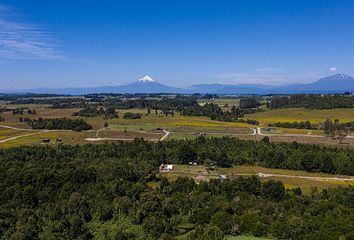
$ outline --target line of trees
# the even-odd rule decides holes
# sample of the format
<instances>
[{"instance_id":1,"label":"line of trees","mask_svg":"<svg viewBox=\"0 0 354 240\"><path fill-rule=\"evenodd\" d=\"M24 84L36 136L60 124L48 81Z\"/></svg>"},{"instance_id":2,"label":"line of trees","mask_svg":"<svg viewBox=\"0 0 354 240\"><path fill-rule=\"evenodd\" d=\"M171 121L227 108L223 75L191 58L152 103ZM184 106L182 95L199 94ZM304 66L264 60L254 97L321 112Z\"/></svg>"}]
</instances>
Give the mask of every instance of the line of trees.
<instances>
[{"instance_id":1,"label":"line of trees","mask_svg":"<svg viewBox=\"0 0 354 240\"><path fill-rule=\"evenodd\" d=\"M312 129L316 129L318 128L309 121L301 121L299 122L295 121L293 122L280 122L269 124L269 126L276 127L288 128L301 129L306 129L310 130Z\"/></svg>"},{"instance_id":2,"label":"line of trees","mask_svg":"<svg viewBox=\"0 0 354 240\"><path fill-rule=\"evenodd\" d=\"M103 107L98 108L94 106L90 106L88 105L79 111L73 113L73 116L90 117L94 117L103 116L105 120L106 119L118 118L119 117L115 110L116 109L112 107L108 107L104 109Z\"/></svg>"},{"instance_id":3,"label":"line of trees","mask_svg":"<svg viewBox=\"0 0 354 240\"><path fill-rule=\"evenodd\" d=\"M55 130L70 130L79 131L88 130L92 129L92 126L85 121L81 119L77 119L57 118L40 118L36 119L32 119L26 122L34 129L38 129Z\"/></svg>"},{"instance_id":4,"label":"line of trees","mask_svg":"<svg viewBox=\"0 0 354 240\"><path fill-rule=\"evenodd\" d=\"M349 132L349 128L346 127L346 124L341 124L338 119L335 119L333 123L332 120L328 119L323 123L323 127L325 134L329 137L336 138L339 142L341 145L343 142L343 141L348 134Z\"/></svg>"},{"instance_id":5,"label":"line of trees","mask_svg":"<svg viewBox=\"0 0 354 240\"><path fill-rule=\"evenodd\" d=\"M123 118L126 119L141 119L142 115L143 114L139 113L125 112Z\"/></svg>"},{"instance_id":6,"label":"line of trees","mask_svg":"<svg viewBox=\"0 0 354 240\"><path fill-rule=\"evenodd\" d=\"M269 108L273 109L282 108L299 107L303 107L311 109L323 109L346 108L354 108L354 97L345 95L333 95L311 94L295 94L288 96L277 96L273 97L268 105Z\"/></svg>"},{"instance_id":7,"label":"line of trees","mask_svg":"<svg viewBox=\"0 0 354 240\"><path fill-rule=\"evenodd\" d=\"M300 189L286 190L281 182L271 180L262 183L258 177L226 179L225 181L214 180L197 184L190 178L178 178L174 181L170 181L157 173L158 166L164 162L184 162L188 159L196 158L200 159L211 158L242 164L267 164L280 167L295 168L299 164L311 164L318 161L325 164L329 158L342 165L348 171L353 171L353 150L320 147L311 145L291 144L276 144L261 142L243 141L231 138L207 139L201 137L195 140L152 143L137 139L131 143L121 142L110 144L102 144L20 147L0 150L0 235L2 239L158 239L171 239L189 230L187 238L191 240L202 239L221 240L227 235L251 234L260 237L269 237L279 239L309 240L316 239L352 239L354 235L354 187L338 188L320 191L313 189L311 195L303 195ZM297 162L304 154L306 161ZM272 156L266 157L273 152Z\"/></svg>"},{"instance_id":8,"label":"line of trees","mask_svg":"<svg viewBox=\"0 0 354 240\"><path fill-rule=\"evenodd\" d=\"M181 113L184 116L204 116L208 117L213 120L224 121L228 122L237 121L246 114L254 113L255 112L260 111L256 109L242 109L235 106L232 106L231 111L227 110L228 111L223 111L217 104L211 103L207 103L202 106L198 105L196 105L192 107L187 107L182 110Z\"/></svg>"},{"instance_id":9,"label":"line of trees","mask_svg":"<svg viewBox=\"0 0 354 240\"><path fill-rule=\"evenodd\" d=\"M262 104L256 99L258 98L252 97L248 98L241 98L239 103L239 107L242 109L247 108L257 108Z\"/></svg>"}]
</instances>

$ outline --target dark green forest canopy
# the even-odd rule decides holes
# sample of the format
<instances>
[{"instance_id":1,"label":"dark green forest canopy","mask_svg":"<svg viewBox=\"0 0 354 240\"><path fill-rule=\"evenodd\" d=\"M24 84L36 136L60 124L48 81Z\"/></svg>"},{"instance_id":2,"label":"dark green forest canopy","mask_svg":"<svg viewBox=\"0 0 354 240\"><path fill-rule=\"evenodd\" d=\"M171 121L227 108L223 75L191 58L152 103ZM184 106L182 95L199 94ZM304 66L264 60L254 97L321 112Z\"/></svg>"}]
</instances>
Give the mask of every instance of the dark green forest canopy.
<instances>
[{"instance_id":1,"label":"dark green forest canopy","mask_svg":"<svg viewBox=\"0 0 354 240\"><path fill-rule=\"evenodd\" d=\"M334 172L352 174L354 151L350 149L333 148L298 144L277 144L262 142L243 141L232 138L207 138L201 137L195 140L170 141L155 143L151 143L138 139L130 143L122 142L109 144L72 146L67 145L39 147L23 147L0 150L0 236L5 239L168 239L181 233L179 226L188 224L191 228L190 239L221 239L225 235L249 234L287 239L352 239L354 232L354 188L339 188L315 193L311 196L302 196L301 190L285 191L283 184L276 181L270 181L263 183L256 177L227 180L223 183L217 180L196 185L192 179L179 178L174 182L169 182L164 178L160 179L157 173L158 166L163 162L176 163L184 163L193 159L199 160L210 159L216 162L226 162L234 164L257 164L265 166L293 169L307 167L312 171ZM159 187L151 188L148 184L160 182Z\"/></svg>"},{"instance_id":2,"label":"dark green forest canopy","mask_svg":"<svg viewBox=\"0 0 354 240\"><path fill-rule=\"evenodd\" d=\"M272 97L271 101L268 106L272 109L283 108L300 107L304 107L310 109L324 109L347 108L354 108L354 97L345 95L332 95L310 94L296 94L288 96L278 96Z\"/></svg>"},{"instance_id":3,"label":"dark green forest canopy","mask_svg":"<svg viewBox=\"0 0 354 240\"><path fill-rule=\"evenodd\" d=\"M39 118L37 119L33 119L28 121L27 123L34 129L39 129L54 130L58 129L79 131L88 130L92 129L92 126L82 119L77 119L57 118Z\"/></svg>"}]
</instances>

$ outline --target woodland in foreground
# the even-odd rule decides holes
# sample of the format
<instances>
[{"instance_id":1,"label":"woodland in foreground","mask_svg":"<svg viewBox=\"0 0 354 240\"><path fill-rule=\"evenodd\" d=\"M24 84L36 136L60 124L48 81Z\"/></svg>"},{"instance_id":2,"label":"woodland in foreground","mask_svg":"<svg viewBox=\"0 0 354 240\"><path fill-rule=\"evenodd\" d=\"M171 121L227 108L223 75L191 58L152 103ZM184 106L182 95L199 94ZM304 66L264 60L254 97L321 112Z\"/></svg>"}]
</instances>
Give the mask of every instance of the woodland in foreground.
<instances>
[{"instance_id":1,"label":"woodland in foreground","mask_svg":"<svg viewBox=\"0 0 354 240\"><path fill-rule=\"evenodd\" d=\"M281 239L354 239L354 187L339 188L313 192L311 196L303 196L300 189L286 190L281 182L269 180L263 183L256 177L231 179L222 183L218 180L196 185L192 179L180 178L173 182L159 176L157 169L162 162L181 163L194 159L201 162L208 158L218 164L245 164L294 169L304 169L309 171L353 174L354 151L350 149L329 148L309 145L243 141L231 138L214 138L208 139L201 137L192 141L172 141L151 143L138 139L131 143L120 142L112 144L46 147L25 147L0 150L0 236L5 239L170 239L189 230L188 239L221 239L226 235L250 234Z\"/></svg>"}]
</instances>

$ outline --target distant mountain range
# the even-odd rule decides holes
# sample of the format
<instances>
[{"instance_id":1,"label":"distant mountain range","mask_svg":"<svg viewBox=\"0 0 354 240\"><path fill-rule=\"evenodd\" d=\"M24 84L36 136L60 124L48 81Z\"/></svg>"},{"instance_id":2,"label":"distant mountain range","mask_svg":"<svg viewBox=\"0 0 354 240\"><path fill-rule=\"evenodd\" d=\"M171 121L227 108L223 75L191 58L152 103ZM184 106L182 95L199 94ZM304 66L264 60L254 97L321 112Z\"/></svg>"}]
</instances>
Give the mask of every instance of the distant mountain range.
<instances>
[{"instance_id":1,"label":"distant mountain range","mask_svg":"<svg viewBox=\"0 0 354 240\"><path fill-rule=\"evenodd\" d=\"M186 88L177 88L168 86L155 81L147 75L138 81L126 85L116 86L97 87L87 88L48 88L32 89L17 91L2 91L0 92L22 93L26 92L35 93L44 93L67 94L79 95L93 93L173 93L189 94L196 93L204 94L208 93L213 94L282 94L305 93L329 93L354 92L354 78L344 74L338 74L322 78L312 83L306 84L295 84L280 86L274 86L251 84L234 85L217 83L213 84L202 84L196 85Z\"/></svg>"}]
</instances>

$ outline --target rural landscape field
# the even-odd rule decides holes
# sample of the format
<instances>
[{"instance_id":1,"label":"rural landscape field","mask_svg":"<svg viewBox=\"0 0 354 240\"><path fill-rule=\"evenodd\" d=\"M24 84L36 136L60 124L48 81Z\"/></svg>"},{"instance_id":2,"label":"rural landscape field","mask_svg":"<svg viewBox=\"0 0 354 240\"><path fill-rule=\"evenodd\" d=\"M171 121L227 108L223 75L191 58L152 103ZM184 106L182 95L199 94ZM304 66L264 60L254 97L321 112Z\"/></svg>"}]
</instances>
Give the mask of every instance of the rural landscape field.
<instances>
[{"instance_id":1,"label":"rural landscape field","mask_svg":"<svg viewBox=\"0 0 354 240\"><path fill-rule=\"evenodd\" d=\"M354 240L354 0L246 0L119 1L95 0L0 0L0 240L253 240Z\"/></svg>"},{"instance_id":2,"label":"rural landscape field","mask_svg":"<svg viewBox=\"0 0 354 240\"><path fill-rule=\"evenodd\" d=\"M157 162L149 164L154 177L143 182L149 189L166 194L164 189L172 183L181 185L182 189L193 183L197 186L219 183L237 185L247 180L250 189L241 191L254 191L257 196L257 185L274 184L271 198L277 199L292 196L317 197L334 189L352 189L354 185L353 167L354 127L353 96L344 94L328 95L296 95L267 97L257 96L228 96L148 94L130 96L102 94L75 96L65 96L30 94L3 95L0 107L0 147L5 155L22 149L51 149L58 151L70 145L85 149L90 145L93 150L95 144L106 151L98 150L99 158L120 153L112 150L121 147L134 149L141 145L153 144L153 149L163 147L160 155L155 153ZM233 225L215 225L216 229L210 229L211 233L231 239L259 239L253 236L264 236L271 238L281 233L266 234L266 227L253 230L242 218L234 221L239 222L232 231L226 229ZM179 219L174 234L176 239L190 239L200 231L196 221ZM329 108L318 106L313 101L325 104L339 100L347 102L348 106L336 105ZM146 155L137 156L152 150L146 150L134 153L134 161L143 161ZM295 103L276 106L285 99L301 99ZM226 213L216 212L216 217ZM95 232L94 236L100 236L101 232ZM118 176L129 174L122 171ZM222 235L219 229L224 229Z\"/></svg>"}]
</instances>

